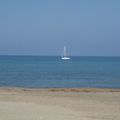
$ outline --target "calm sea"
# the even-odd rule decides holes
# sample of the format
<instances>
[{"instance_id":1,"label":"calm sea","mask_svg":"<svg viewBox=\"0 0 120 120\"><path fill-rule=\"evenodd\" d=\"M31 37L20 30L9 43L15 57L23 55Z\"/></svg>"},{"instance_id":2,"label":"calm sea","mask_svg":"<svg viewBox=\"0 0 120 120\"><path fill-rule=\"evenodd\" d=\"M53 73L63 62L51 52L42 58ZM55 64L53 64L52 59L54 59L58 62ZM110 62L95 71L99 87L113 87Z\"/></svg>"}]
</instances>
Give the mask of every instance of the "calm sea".
<instances>
[{"instance_id":1,"label":"calm sea","mask_svg":"<svg viewBox=\"0 0 120 120\"><path fill-rule=\"evenodd\" d=\"M22 87L43 88L51 88L49 87L56 88L63 88L63 87L67 88L71 87L74 88L89 87L110 88L120 88L120 57L71 57L71 59L66 61L62 60L61 59L60 57L56 56L0 56L0 86L5 87Z\"/></svg>"}]
</instances>

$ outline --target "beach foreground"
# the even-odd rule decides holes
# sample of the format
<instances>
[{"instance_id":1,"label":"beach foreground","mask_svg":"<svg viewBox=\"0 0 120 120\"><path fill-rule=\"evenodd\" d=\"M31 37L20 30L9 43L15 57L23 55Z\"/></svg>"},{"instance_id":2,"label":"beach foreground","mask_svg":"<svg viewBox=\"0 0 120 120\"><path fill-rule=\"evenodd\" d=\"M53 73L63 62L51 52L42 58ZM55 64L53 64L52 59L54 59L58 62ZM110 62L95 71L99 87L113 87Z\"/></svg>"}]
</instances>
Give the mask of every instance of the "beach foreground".
<instances>
[{"instance_id":1,"label":"beach foreground","mask_svg":"<svg viewBox=\"0 0 120 120\"><path fill-rule=\"evenodd\" d=\"M120 90L102 89L34 89L14 88L0 88L0 120L120 120Z\"/></svg>"}]
</instances>

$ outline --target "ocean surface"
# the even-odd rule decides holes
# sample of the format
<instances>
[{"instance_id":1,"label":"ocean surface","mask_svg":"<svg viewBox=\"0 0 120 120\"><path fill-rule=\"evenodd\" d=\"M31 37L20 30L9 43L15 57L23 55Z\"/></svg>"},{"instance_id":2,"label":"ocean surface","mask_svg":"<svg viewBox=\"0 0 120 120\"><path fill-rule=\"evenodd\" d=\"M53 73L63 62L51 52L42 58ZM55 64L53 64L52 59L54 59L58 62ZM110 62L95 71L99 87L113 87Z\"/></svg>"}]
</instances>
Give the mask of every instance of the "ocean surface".
<instances>
[{"instance_id":1,"label":"ocean surface","mask_svg":"<svg viewBox=\"0 0 120 120\"><path fill-rule=\"evenodd\" d=\"M75 56L70 59L71 60L61 60L61 57L57 56L0 56L0 87L17 87L38 88L84 88L82 87L89 88L116 88L120 88L120 57L79 57Z\"/></svg>"}]
</instances>

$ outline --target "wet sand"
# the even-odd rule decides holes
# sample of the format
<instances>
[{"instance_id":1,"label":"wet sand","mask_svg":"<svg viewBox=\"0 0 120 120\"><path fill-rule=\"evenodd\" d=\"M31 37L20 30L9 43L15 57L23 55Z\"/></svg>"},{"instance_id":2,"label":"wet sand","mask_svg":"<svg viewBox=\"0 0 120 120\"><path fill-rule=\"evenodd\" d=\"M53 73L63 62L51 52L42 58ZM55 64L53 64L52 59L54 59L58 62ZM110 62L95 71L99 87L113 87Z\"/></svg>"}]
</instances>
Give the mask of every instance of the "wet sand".
<instances>
[{"instance_id":1,"label":"wet sand","mask_svg":"<svg viewBox=\"0 0 120 120\"><path fill-rule=\"evenodd\" d=\"M120 120L120 89L95 89L97 88L89 89L86 88L82 89L35 89L15 88L0 88L0 120Z\"/></svg>"}]
</instances>

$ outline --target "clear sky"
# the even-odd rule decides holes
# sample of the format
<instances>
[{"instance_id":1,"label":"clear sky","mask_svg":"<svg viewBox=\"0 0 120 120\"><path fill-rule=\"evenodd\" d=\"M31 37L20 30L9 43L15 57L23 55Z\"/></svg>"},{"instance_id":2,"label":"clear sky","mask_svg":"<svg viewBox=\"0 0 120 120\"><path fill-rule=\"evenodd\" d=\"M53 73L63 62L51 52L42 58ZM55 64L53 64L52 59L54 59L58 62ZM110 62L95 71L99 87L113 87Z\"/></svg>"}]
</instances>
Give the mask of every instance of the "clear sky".
<instances>
[{"instance_id":1,"label":"clear sky","mask_svg":"<svg viewBox=\"0 0 120 120\"><path fill-rule=\"evenodd\" d=\"M120 0L0 0L0 55L61 55L64 46L66 44L69 55L92 56L120 56Z\"/></svg>"}]
</instances>

